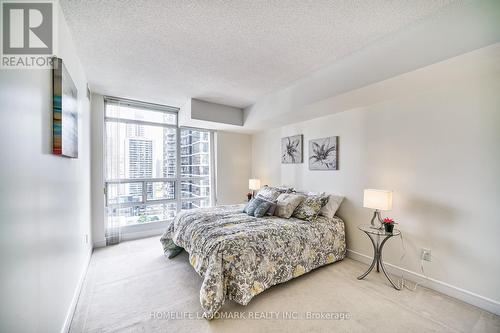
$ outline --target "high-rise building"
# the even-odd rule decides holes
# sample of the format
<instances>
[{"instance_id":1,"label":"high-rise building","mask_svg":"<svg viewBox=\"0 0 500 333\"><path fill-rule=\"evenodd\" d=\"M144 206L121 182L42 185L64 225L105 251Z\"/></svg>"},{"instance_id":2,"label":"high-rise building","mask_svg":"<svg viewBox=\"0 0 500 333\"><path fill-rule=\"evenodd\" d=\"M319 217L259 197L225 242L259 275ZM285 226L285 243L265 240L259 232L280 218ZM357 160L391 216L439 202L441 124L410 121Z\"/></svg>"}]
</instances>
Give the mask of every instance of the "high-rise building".
<instances>
[{"instance_id":1,"label":"high-rise building","mask_svg":"<svg viewBox=\"0 0 500 333\"><path fill-rule=\"evenodd\" d=\"M210 201L210 181L209 158L209 132L205 131L191 130L185 129L181 131L181 140L180 144L181 156L181 178L189 178L181 181L181 198L190 198L191 200L182 202L182 209L187 209L208 206ZM198 179L188 179L193 177Z\"/></svg>"},{"instance_id":2,"label":"high-rise building","mask_svg":"<svg viewBox=\"0 0 500 333\"><path fill-rule=\"evenodd\" d=\"M127 138L136 137L144 137L145 131L144 133L145 130L143 125L135 124L127 124L126 129L126 136Z\"/></svg>"},{"instance_id":3,"label":"high-rise building","mask_svg":"<svg viewBox=\"0 0 500 333\"><path fill-rule=\"evenodd\" d=\"M153 173L153 146L151 140L147 140L135 138L128 138L128 157L129 177L134 179L139 178L151 178ZM134 196L142 194L142 185L139 183L130 183L130 195ZM152 194L153 189L152 184L148 183L147 194Z\"/></svg>"},{"instance_id":4,"label":"high-rise building","mask_svg":"<svg viewBox=\"0 0 500 333\"><path fill-rule=\"evenodd\" d=\"M163 178L175 178L176 174L177 149L176 145L177 141L177 133L176 129L168 128L163 128Z\"/></svg>"}]
</instances>

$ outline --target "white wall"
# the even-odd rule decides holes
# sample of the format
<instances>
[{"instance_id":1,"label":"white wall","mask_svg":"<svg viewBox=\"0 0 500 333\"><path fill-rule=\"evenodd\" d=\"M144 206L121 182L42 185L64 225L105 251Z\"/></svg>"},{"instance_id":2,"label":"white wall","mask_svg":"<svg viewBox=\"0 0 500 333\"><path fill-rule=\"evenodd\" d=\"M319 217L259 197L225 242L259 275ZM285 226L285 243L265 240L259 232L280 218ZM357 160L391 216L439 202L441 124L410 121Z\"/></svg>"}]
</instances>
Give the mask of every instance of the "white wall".
<instances>
[{"instance_id":1,"label":"white wall","mask_svg":"<svg viewBox=\"0 0 500 333\"><path fill-rule=\"evenodd\" d=\"M305 107L304 112L314 112L321 108L329 109L333 114L349 100L355 101L358 107L347 111L262 132L253 136L253 176L261 178L264 183L292 185L300 189L337 192L347 196L338 214L346 221L347 243L349 249L367 255L372 256L371 245L367 237L357 229L357 225L369 222L372 211L362 208L363 188L389 189L394 191L394 210L385 214L399 220L406 244L406 255L401 261L402 247L398 238L389 242L384 253L386 262L420 274L420 248L432 249L433 261L425 264L425 271L429 277L490 299L485 301L499 312L500 290L499 286L500 264L498 260L500 227L500 50L498 45L465 55L361 89L337 98L326 99ZM309 139L339 135L339 171L309 171L307 161ZM304 134L304 164L280 164L280 138L296 134ZM287 104L278 100L279 105Z\"/></svg>"},{"instance_id":2,"label":"white wall","mask_svg":"<svg viewBox=\"0 0 500 333\"><path fill-rule=\"evenodd\" d=\"M252 144L250 135L219 131L216 134L215 148L216 146L216 191L217 205L232 204L238 204L246 201L246 193L249 191L248 186L248 179L251 178L251 164Z\"/></svg>"},{"instance_id":3,"label":"white wall","mask_svg":"<svg viewBox=\"0 0 500 333\"><path fill-rule=\"evenodd\" d=\"M226 124L234 125L243 126L243 109L238 108L216 103L209 102L195 99L191 99L191 105L190 109L191 113L191 120L199 120L212 122Z\"/></svg>"},{"instance_id":4,"label":"white wall","mask_svg":"<svg viewBox=\"0 0 500 333\"><path fill-rule=\"evenodd\" d=\"M262 130L310 119L312 113L316 117L328 115L331 109L313 108L304 113L304 106L342 94L437 62L481 48L500 41L500 2L496 0L477 0L475 1L459 2L449 7L449 11L412 24L395 33L389 35L329 65L299 79L282 89L266 95L245 109L244 129L249 130ZM336 108L336 112L340 112L340 108Z\"/></svg>"},{"instance_id":5,"label":"white wall","mask_svg":"<svg viewBox=\"0 0 500 333\"><path fill-rule=\"evenodd\" d=\"M199 128L207 129L217 131L222 131L252 134L253 131L242 126L243 123L244 111L241 109L228 106L194 99L189 99L184 105L176 106L180 108L179 113L179 126Z\"/></svg>"},{"instance_id":6,"label":"white wall","mask_svg":"<svg viewBox=\"0 0 500 333\"><path fill-rule=\"evenodd\" d=\"M85 241L85 235L90 235L90 143L89 104L86 94L86 78L61 12L59 12L57 34L59 49L58 56L62 58L78 89L79 111L79 159L71 159L52 155L52 82L50 70L0 70L0 123L2 127L0 134L0 175L1 179L0 192L0 287L1 293L0 332L58 332L63 328L81 278L86 268L91 250L91 240Z\"/></svg>"}]
</instances>

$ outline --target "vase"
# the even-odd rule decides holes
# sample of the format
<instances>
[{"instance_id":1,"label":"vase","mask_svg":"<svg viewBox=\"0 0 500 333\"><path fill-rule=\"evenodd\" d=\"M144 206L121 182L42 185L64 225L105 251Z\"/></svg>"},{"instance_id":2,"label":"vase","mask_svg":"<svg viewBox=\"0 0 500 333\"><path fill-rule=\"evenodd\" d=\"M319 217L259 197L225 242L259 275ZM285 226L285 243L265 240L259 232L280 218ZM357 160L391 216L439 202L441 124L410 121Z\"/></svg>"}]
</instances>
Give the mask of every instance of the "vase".
<instances>
[{"instance_id":1,"label":"vase","mask_svg":"<svg viewBox=\"0 0 500 333\"><path fill-rule=\"evenodd\" d=\"M394 225L395 224L389 223L384 223L385 231L388 233L393 233Z\"/></svg>"}]
</instances>

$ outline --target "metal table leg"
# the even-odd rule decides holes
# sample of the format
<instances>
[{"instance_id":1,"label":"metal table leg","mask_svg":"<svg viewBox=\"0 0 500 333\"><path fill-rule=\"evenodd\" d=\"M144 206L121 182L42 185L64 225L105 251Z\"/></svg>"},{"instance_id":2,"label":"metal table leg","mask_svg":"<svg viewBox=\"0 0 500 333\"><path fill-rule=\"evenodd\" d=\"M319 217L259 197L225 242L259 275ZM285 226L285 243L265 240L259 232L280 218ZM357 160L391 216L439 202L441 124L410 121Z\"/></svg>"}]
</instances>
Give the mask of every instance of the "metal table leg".
<instances>
[{"instance_id":1,"label":"metal table leg","mask_svg":"<svg viewBox=\"0 0 500 333\"><path fill-rule=\"evenodd\" d=\"M376 263L377 265L377 272L378 270L378 244L376 245L375 241L371 235L367 233L366 233L370 239L372 243L373 247L374 254L372 263L371 264L367 271L358 277L357 279L361 280L362 279L368 275L372 270L374 267Z\"/></svg>"},{"instance_id":2,"label":"metal table leg","mask_svg":"<svg viewBox=\"0 0 500 333\"><path fill-rule=\"evenodd\" d=\"M383 263L382 256L382 252L383 246L388 239L393 236L387 236L382 242L379 249L379 259L380 265L384 274L391 284L396 290L400 290L401 288L396 285L391 279L386 271L385 267Z\"/></svg>"},{"instance_id":3,"label":"metal table leg","mask_svg":"<svg viewBox=\"0 0 500 333\"><path fill-rule=\"evenodd\" d=\"M377 235L377 243L369 233L365 232L372 242L374 254L373 256L373 260L370 266L366 272L356 278L359 280L365 278L373 269L376 266L377 273L381 267L384 274L391 284L396 290L400 290L400 288L392 281L387 272L383 263L382 257L382 253L383 247L386 242L393 235L388 235L383 239L381 243L379 243L379 238Z\"/></svg>"}]
</instances>

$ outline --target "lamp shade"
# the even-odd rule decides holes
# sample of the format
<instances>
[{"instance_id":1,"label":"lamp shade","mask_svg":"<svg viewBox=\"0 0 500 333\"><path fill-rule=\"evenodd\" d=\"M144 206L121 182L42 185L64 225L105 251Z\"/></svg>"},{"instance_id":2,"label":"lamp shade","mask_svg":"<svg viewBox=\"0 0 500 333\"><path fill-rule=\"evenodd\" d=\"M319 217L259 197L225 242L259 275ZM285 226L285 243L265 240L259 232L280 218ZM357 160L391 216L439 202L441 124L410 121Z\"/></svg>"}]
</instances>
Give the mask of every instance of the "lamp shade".
<instances>
[{"instance_id":1,"label":"lamp shade","mask_svg":"<svg viewBox=\"0 0 500 333\"><path fill-rule=\"evenodd\" d=\"M260 179L249 179L249 189L252 190L259 190L260 188Z\"/></svg>"},{"instance_id":2,"label":"lamp shade","mask_svg":"<svg viewBox=\"0 0 500 333\"><path fill-rule=\"evenodd\" d=\"M368 208L375 209L385 211L392 209L392 191L372 189L365 189L364 192L363 207Z\"/></svg>"}]
</instances>

